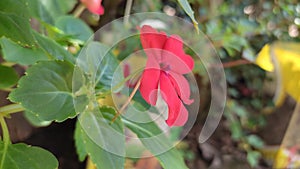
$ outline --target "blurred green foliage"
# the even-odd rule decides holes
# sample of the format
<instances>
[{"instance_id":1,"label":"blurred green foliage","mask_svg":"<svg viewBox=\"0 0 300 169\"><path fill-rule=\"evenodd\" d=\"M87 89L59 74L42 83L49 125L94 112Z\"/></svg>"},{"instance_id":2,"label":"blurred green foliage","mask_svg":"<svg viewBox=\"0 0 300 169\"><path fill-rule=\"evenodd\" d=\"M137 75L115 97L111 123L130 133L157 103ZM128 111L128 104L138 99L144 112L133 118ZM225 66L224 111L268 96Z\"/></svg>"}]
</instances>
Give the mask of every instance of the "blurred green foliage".
<instances>
[{"instance_id":1,"label":"blurred green foliage","mask_svg":"<svg viewBox=\"0 0 300 169\"><path fill-rule=\"evenodd\" d=\"M271 43L278 40L283 41L299 41L300 13L300 2L293 0L280 1L256 0L249 0L245 1L237 0L214 0L210 1L198 0L190 0L196 18L199 23L199 29L208 36L216 49L223 63L230 62L242 59L254 61L257 54L266 43ZM251 166L256 166L261 155L257 150L262 147L264 143L256 134L257 129L263 127L266 122L265 117L266 115L262 113L263 109L274 106L269 92L268 95L263 87L265 82L272 80L267 77L265 71L253 64L230 67L225 69L226 77L228 85L228 93L229 99L226 106L225 117L234 140L239 144L241 149L247 152L247 160ZM175 0L164 1L165 5L173 6L178 16L184 15L183 11L175 5L174 7Z\"/></svg>"}]
</instances>

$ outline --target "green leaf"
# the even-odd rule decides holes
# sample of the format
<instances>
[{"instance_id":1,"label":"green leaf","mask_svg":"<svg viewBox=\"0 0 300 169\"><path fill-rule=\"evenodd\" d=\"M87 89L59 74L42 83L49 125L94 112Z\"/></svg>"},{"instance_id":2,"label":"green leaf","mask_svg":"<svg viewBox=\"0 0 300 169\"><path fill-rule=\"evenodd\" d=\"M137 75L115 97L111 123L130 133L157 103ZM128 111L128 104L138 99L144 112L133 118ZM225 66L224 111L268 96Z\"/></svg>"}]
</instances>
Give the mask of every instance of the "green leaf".
<instances>
[{"instance_id":1,"label":"green leaf","mask_svg":"<svg viewBox=\"0 0 300 169\"><path fill-rule=\"evenodd\" d=\"M51 24L54 24L55 20L59 17L66 14L73 9L77 2L77 0L69 0L65 1L59 0L25 0L26 3L31 13L31 15L44 21Z\"/></svg>"},{"instance_id":2,"label":"green leaf","mask_svg":"<svg viewBox=\"0 0 300 169\"><path fill-rule=\"evenodd\" d=\"M51 57L53 58L51 59L65 60L70 61L68 62L75 63L74 58L68 51L63 48L57 43L53 40L36 32L34 32L34 36L35 36L37 42L42 49Z\"/></svg>"},{"instance_id":3,"label":"green leaf","mask_svg":"<svg viewBox=\"0 0 300 169\"><path fill-rule=\"evenodd\" d=\"M17 14L17 16L22 17L28 19L29 19L29 11L27 10L26 5L23 0L1 0L0 3L0 11L1 11L8 14Z\"/></svg>"},{"instance_id":4,"label":"green leaf","mask_svg":"<svg viewBox=\"0 0 300 169\"><path fill-rule=\"evenodd\" d=\"M34 47L22 47L19 45L4 37L0 39L0 43L3 49L4 58L8 61L10 61L18 63L24 65L29 65L35 63L36 61L53 59L62 60L66 60L71 62L74 63L75 61L74 57L66 50L60 45L53 40L34 31L33 30L33 34L38 44L38 46Z\"/></svg>"},{"instance_id":5,"label":"green leaf","mask_svg":"<svg viewBox=\"0 0 300 169\"><path fill-rule=\"evenodd\" d=\"M84 161L87 155L87 152L85 147L84 138L83 139L84 135L84 132L80 125L79 120L78 122L77 120L75 129L74 133L74 137L75 141L76 151L78 155L79 160L82 162ZM98 147L97 145L94 147Z\"/></svg>"},{"instance_id":6,"label":"green leaf","mask_svg":"<svg viewBox=\"0 0 300 169\"><path fill-rule=\"evenodd\" d=\"M3 89L8 88L16 84L18 80L18 76L15 70L11 67L4 66L0 65L0 89Z\"/></svg>"},{"instance_id":7,"label":"green leaf","mask_svg":"<svg viewBox=\"0 0 300 169\"><path fill-rule=\"evenodd\" d=\"M157 157L164 169L187 169L187 167L182 156L181 155L173 146L173 145L164 134L160 129L154 122L144 123L139 123L133 122L125 119L121 119L123 120L125 125L136 134L147 149L148 149ZM151 118L146 114L145 114L145 118ZM148 120L142 120L145 121L150 121L150 119Z\"/></svg>"},{"instance_id":8,"label":"green leaf","mask_svg":"<svg viewBox=\"0 0 300 169\"><path fill-rule=\"evenodd\" d=\"M5 155L5 158L2 169L53 169L57 169L58 167L58 162L54 156L49 152L41 148L27 145L22 143L18 144L12 144L8 145L8 148ZM0 159L2 159L4 146L3 142L1 140L0 145Z\"/></svg>"},{"instance_id":9,"label":"green leaf","mask_svg":"<svg viewBox=\"0 0 300 169\"><path fill-rule=\"evenodd\" d=\"M135 103L140 105L139 107L141 108L138 110L145 111L147 110L152 106L146 102L142 96L139 90L138 90L134 96L133 99L135 102ZM132 90L134 89L129 89L130 93L132 93Z\"/></svg>"},{"instance_id":10,"label":"green leaf","mask_svg":"<svg viewBox=\"0 0 300 169\"><path fill-rule=\"evenodd\" d=\"M94 164L96 164L98 169L120 169L124 168L125 158L125 142L124 127L119 117L112 124L110 123L114 116L115 116L116 112L113 108L104 106L106 107L101 107L99 111L86 111L82 113L79 119L80 124L79 122L76 126L81 128L79 128L82 140L77 142L78 149L81 149L78 147L83 147L80 144L84 143L85 150L89 155ZM84 151L78 150L81 157L85 155Z\"/></svg>"},{"instance_id":11,"label":"green leaf","mask_svg":"<svg viewBox=\"0 0 300 169\"><path fill-rule=\"evenodd\" d=\"M93 32L89 26L84 22L80 19L76 18L72 16L62 16L57 19L55 23L55 26L61 30L64 31L65 34L71 35L74 39L78 39L83 41L87 41L93 34Z\"/></svg>"},{"instance_id":12,"label":"green leaf","mask_svg":"<svg viewBox=\"0 0 300 169\"><path fill-rule=\"evenodd\" d=\"M28 110L33 112L43 120L48 121L63 121L68 118L71 118L76 116L73 103L72 87L73 65L66 61L42 61L27 69L26 75L21 78L18 85L18 88L10 93L9 98L12 102L16 102L21 103L24 108Z\"/></svg>"},{"instance_id":13,"label":"green leaf","mask_svg":"<svg viewBox=\"0 0 300 169\"><path fill-rule=\"evenodd\" d=\"M94 87L90 85L90 81L87 80L89 79L85 76L83 71L77 66L74 67L72 86L72 89L74 97L73 100L74 105L76 112L81 113L79 112L83 112L86 108L90 101L90 98L93 97L94 93L93 94L94 88Z\"/></svg>"},{"instance_id":14,"label":"green leaf","mask_svg":"<svg viewBox=\"0 0 300 169\"><path fill-rule=\"evenodd\" d=\"M247 160L249 163L251 167L253 167L257 166L259 159L261 156L261 155L259 152L255 151L248 151L247 154Z\"/></svg>"},{"instance_id":15,"label":"green leaf","mask_svg":"<svg viewBox=\"0 0 300 169\"><path fill-rule=\"evenodd\" d=\"M160 114L157 108L149 105L148 103L143 104L144 100L134 98L132 101L132 104L128 105L126 109L127 109L124 115L125 118L130 118L132 121L139 120L137 121L141 120L143 121L145 114L144 112L148 111L154 114L160 115L158 114ZM134 95L138 95L139 92L138 92ZM131 91L130 92L131 94Z\"/></svg>"},{"instance_id":16,"label":"green leaf","mask_svg":"<svg viewBox=\"0 0 300 169\"><path fill-rule=\"evenodd\" d=\"M29 12L26 7L25 3L21 0L1 0L0 3L0 39L3 35L4 36L13 40L23 45L24 46L31 46L35 44L34 39L33 35L32 37L30 22Z\"/></svg>"},{"instance_id":17,"label":"green leaf","mask_svg":"<svg viewBox=\"0 0 300 169\"><path fill-rule=\"evenodd\" d=\"M69 43L70 42L61 43L61 41L66 39L67 41L68 36L63 34L65 33L64 32L55 26L52 25L46 22L42 21L40 21L41 26L43 26L43 27L47 33L47 37L54 40L61 45L68 45Z\"/></svg>"},{"instance_id":18,"label":"green leaf","mask_svg":"<svg viewBox=\"0 0 300 169\"><path fill-rule=\"evenodd\" d=\"M250 135L246 137L247 142L251 145L256 148L262 148L264 144L263 140L257 136L255 135Z\"/></svg>"},{"instance_id":19,"label":"green leaf","mask_svg":"<svg viewBox=\"0 0 300 169\"><path fill-rule=\"evenodd\" d=\"M35 44L34 37L33 37L29 21L29 18L25 18L18 15L18 13L7 13L0 11L0 37L2 37L4 36L13 40L24 46L32 46Z\"/></svg>"},{"instance_id":20,"label":"green leaf","mask_svg":"<svg viewBox=\"0 0 300 169\"><path fill-rule=\"evenodd\" d=\"M44 60L48 60L46 53L39 48L31 48L23 47L12 41L4 37L3 36L0 40L0 43L2 48L3 56L6 61L13 62L23 65L30 65L36 63L37 61Z\"/></svg>"},{"instance_id":21,"label":"green leaf","mask_svg":"<svg viewBox=\"0 0 300 169\"><path fill-rule=\"evenodd\" d=\"M77 62L79 66L85 73L90 75L91 77L90 81L95 81L96 87L97 90L101 92L107 91L112 89L112 91L116 92L120 90L120 87L114 88L116 86L121 83L124 79L123 73L119 66L118 68L119 63L115 56L111 53L110 48L100 43L96 42L90 42L82 51L82 52L78 58Z\"/></svg>"},{"instance_id":22,"label":"green leaf","mask_svg":"<svg viewBox=\"0 0 300 169\"><path fill-rule=\"evenodd\" d=\"M239 121L232 121L230 124L230 128L232 137L235 141L236 140L240 139L243 135L243 133L241 125Z\"/></svg>"},{"instance_id":23,"label":"green leaf","mask_svg":"<svg viewBox=\"0 0 300 169\"><path fill-rule=\"evenodd\" d=\"M30 111L27 110L24 112L24 116L33 126L38 127L42 127L47 126L51 124L51 121L47 121L43 120L39 117L37 113L34 113Z\"/></svg>"},{"instance_id":24,"label":"green leaf","mask_svg":"<svg viewBox=\"0 0 300 169\"><path fill-rule=\"evenodd\" d=\"M178 2L186 13L191 19L197 32L199 33L198 23L195 18L194 16L194 12L191 7L188 1L186 0L177 0Z\"/></svg>"}]
</instances>

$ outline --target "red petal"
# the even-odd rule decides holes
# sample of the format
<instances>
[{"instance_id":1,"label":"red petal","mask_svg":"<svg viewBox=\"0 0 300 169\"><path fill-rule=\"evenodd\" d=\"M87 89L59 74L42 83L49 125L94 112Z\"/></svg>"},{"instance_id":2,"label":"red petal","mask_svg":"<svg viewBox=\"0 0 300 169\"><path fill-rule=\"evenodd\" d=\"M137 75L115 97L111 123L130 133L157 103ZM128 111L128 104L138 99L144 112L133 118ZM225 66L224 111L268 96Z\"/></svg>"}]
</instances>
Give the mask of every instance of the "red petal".
<instances>
[{"instance_id":1,"label":"red petal","mask_svg":"<svg viewBox=\"0 0 300 169\"><path fill-rule=\"evenodd\" d=\"M174 125L178 126L182 126L187 120L188 115L187 111L180 100L174 87L168 76L165 72L163 72L161 73L160 82L160 88L162 96L162 97L166 102L168 106L169 111L168 115L168 119L166 121L169 126L174 126Z\"/></svg>"},{"instance_id":2,"label":"red petal","mask_svg":"<svg viewBox=\"0 0 300 169\"><path fill-rule=\"evenodd\" d=\"M160 76L160 71L159 69L151 68L146 68L143 73L142 76L140 88L140 92L145 101L151 105L156 105L157 98L157 94L158 84Z\"/></svg>"},{"instance_id":3,"label":"red petal","mask_svg":"<svg viewBox=\"0 0 300 169\"><path fill-rule=\"evenodd\" d=\"M188 118L188 112L184 105L180 102L180 108L177 118L168 118L166 121L167 125L170 126L182 126L187 122Z\"/></svg>"},{"instance_id":4,"label":"red petal","mask_svg":"<svg viewBox=\"0 0 300 169\"><path fill-rule=\"evenodd\" d=\"M81 0L82 3L87 7L89 11L95 14L102 15L104 14L104 8L101 4L102 0Z\"/></svg>"},{"instance_id":5,"label":"red petal","mask_svg":"<svg viewBox=\"0 0 300 169\"><path fill-rule=\"evenodd\" d=\"M190 87L188 82L184 76L180 74L178 74L174 72L169 72L170 76L171 74L170 79L171 81L174 86L177 93L180 97L182 101L186 104L190 105L195 100L191 99L190 98Z\"/></svg>"},{"instance_id":6,"label":"red petal","mask_svg":"<svg viewBox=\"0 0 300 169\"><path fill-rule=\"evenodd\" d=\"M167 39L167 37L165 33L163 32L159 32L155 30L155 29L148 25L144 25L140 30L141 34L140 36L142 45L144 49L152 48L163 49L165 43Z\"/></svg>"},{"instance_id":7,"label":"red petal","mask_svg":"<svg viewBox=\"0 0 300 169\"><path fill-rule=\"evenodd\" d=\"M166 52L163 52L162 56L162 60L164 63L168 63L173 71L182 74L190 73L194 66L194 62L191 56L186 54L185 53L183 49L183 44L182 40L179 36L175 35L173 35L169 37L166 42L163 49Z\"/></svg>"},{"instance_id":8,"label":"red petal","mask_svg":"<svg viewBox=\"0 0 300 169\"><path fill-rule=\"evenodd\" d=\"M148 57L155 57L159 62L161 59L161 53L167 38L166 34L163 32L158 32L150 26L146 25L144 25L140 30L141 34L140 35L141 42L144 50ZM150 49L157 49L155 50L148 50Z\"/></svg>"}]
</instances>

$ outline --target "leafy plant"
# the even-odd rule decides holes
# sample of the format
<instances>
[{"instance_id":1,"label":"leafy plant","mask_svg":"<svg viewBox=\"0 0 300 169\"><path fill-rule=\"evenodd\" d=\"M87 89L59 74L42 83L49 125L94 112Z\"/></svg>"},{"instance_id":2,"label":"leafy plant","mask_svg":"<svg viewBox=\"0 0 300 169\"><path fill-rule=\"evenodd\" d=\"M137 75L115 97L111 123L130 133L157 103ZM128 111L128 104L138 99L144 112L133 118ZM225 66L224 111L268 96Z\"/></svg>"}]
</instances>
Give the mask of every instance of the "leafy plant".
<instances>
[{"instance_id":1,"label":"leafy plant","mask_svg":"<svg viewBox=\"0 0 300 169\"><path fill-rule=\"evenodd\" d=\"M126 81L123 76L123 71L118 68L119 60L105 45L97 42L88 41L93 33L91 29L85 22L68 14L75 6L77 1L56 1L2 0L0 4L0 38L1 49L4 61L0 67L0 89L10 91L8 99L14 103L0 108L0 121L3 132L3 138L0 142L0 168L19 168L23 169L34 168L45 168L53 169L58 168L58 162L52 154L45 150L20 143L16 144L11 143L7 126L5 120L13 113L24 111L26 118L36 126L43 126L48 125L52 122L62 122L71 118L77 118L76 128L74 137L79 158L82 162L88 156L98 169L105 168L119 169L124 168L125 158L125 128L130 130L137 135L146 148L156 155L162 166L167 169L176 168L183 169L187 168L181 155L173 146L155 122L139 123L118 117L118 113L114 107L109 107L104 104L98 105L98 100L109 97L110 92L118 92L120 88L113 88L117 85L123 85ZM12 66L26 66L26 73L20 79ZM89 59L75 64L79 51ZM189 7L187 1L182 1L185 8ZM142 108L149 105L140 101ZM79 5L76 10L82 10L83 5ZM143 99L140 97L134 97L137 101ZM74 76L78 76L78 81L74 80ZM160 151L166 149L171 149L165 152ZM17 84L17 88L12 87Z\"/></svg>"}]
</instances>

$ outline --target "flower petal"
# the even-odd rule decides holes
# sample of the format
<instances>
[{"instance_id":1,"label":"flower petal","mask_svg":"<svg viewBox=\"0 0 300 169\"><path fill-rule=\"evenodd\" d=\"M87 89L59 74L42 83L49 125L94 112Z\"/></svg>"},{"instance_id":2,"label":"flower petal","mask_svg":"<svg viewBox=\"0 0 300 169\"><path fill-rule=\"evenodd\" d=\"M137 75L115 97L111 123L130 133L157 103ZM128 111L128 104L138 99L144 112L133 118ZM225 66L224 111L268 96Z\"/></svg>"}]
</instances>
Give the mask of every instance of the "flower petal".
<instances>
[{"instance_id":1,"label":"flower petal","mask_svg":"<svg viewBox=\"0 0 300 169\"><path fill-rule=\"evenodd\" d=\"M102 0L81 0L82 3L87 7L89 11L95 14L102 15L104 14L104 8L101 4Z\"/></svg>"},{"instance_id":2,"label":"flower petal","mask_svg":"<svg viewBox=\"0 0 300 169\"><path fill-rule=\"evenodd\" d=\"M152 48L163 49L165 43L167 39L167 37L165 33L163 32L159 32L155 30L155 29L148 25L144 25L140 30L141 34L140 36L142 45L144 49Z\"/></svg>"},{"instance_id":3,"label":"flower petal","mask_svg":"<svg viewBox=\"0 0 300 169\"><path fill-rule=\"evenodd\" d=\"M149 68L151 69L145 69L142 75L140 87L140 92L145 101L151 105L155 106L156 105L157 97L158 84L160 76L160 72L161 73L159 69Z\"/></svg>"},{"instance_id":4,"label":"flower petal","mask_svg":"<svg viewBox=\"0 0 300 169\"><path fill-rule=\"evenodd\" d=\"M175 35L171 35L167 40L163 48L164 52L162 54L162 60L164 63L168 63L171 67L172 70L176 72L182 74L190 73L194 66L194 62L191 56L186 54L185 53L183 49L183 44L182 40L179 36Z\"/></svg>"},{"instance_id":5,"label":"flower petal","mask_svg":"<svg viewBox=\"0 0 300 169\"><path fill-rule=\"evenodd\" d=\"M163 100L164 99L168 106L168 112L169 110L168 116L168 120L167 118L166 123L170 126L174 126L174 125L178 126L182 126L187 121L188 115L187 110L186 110L178 96L176 91L171 81L170 80L168 75L164 72L161 73L160 82L160 88L162 96Z\"/></svg>"},{"instance_id":6,"label":"flower petal","mask_svg":"<svg viewBox=\"0 0 300 169\"><path fill-rule=\"evenodd\" d=\"M177 93L181 99L184 103L190 105L195 100L191 99L190 98L190 88L189 84L187 80L183 75L175 73L176 72L169 72L170 76L171 74L170 79L173 85L174 86Z\"/></svg>"},{"instance_id":7,"label":"flower petal","mask_svg":"<svg viewBox=\"0 0 300 169\"><path fill-rule=\"evenodd\" d=\"M181 126L185 125L186 121L187 123L188 117L188 112L184 105L183 105L181 101L180 104L179 112L176 118L168 118L166 121L167 125L170 126Z\"/></svg>"},{"instance_id":8,"label":"flower petal","mask_svg":"<svg viewBox=\"0 0 300 169\"><path fill-rule=\"evenodd\" d=\"M141 34L140 35L141 44L142 44L144 50L148 57L155 57L159 62L161 59L161 52L167 39L167 37L165 33L163 32L158 32L150 26L146 25L144 25L140 30ZM150 49L157 49L155 50L148 50Z\"/></svg>"}]
</instances>

